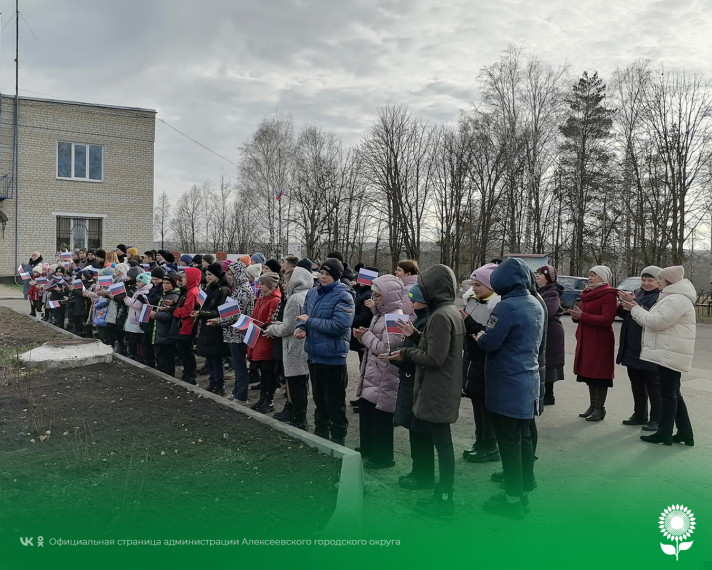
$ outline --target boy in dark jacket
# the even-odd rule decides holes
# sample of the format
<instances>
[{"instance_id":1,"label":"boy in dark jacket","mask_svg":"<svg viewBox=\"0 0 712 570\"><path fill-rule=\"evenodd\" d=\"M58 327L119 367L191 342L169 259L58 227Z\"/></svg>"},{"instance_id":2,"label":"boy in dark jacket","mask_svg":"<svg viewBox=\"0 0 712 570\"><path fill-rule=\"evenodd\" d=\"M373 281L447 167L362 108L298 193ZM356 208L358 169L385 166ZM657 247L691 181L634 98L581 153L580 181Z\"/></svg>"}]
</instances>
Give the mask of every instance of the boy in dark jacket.
<instances>
[{"instance_id":1,"label":"boy in dark jacket","mask_svg":"<svg viewBox=\"0 0 712 570\"><path fill-rule=\"evenodd\" d=\"M156 362L156 368L160 371L173 376L175 372L175 342L170 336L170 329L176 304L180 295L180 291L177 285L177 274L173 272L167 274L163 279L162 285L163 289L163 294L156 310L151 311L151 318L156 320L152 340Z\"/></svg>"}]
</instances>

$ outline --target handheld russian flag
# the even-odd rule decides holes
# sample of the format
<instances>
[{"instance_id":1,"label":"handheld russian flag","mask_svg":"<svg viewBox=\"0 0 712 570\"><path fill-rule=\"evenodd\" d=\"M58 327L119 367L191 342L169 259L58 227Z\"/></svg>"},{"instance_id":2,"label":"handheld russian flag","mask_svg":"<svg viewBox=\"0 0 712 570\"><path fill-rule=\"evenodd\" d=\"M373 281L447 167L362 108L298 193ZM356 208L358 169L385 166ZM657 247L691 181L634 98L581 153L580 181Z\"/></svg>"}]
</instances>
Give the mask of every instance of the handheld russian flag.
<instances>
[{"instance_id":1,"label":"handheld russian flag","mask_svg":"<svg viewBox=\"0 0 712 570\"><path fill-rule=\"evenodd\" d=\"M27 281L31 279L31 275L27 272L21 271L20 273L20 277L21 277L23 281Z\"/></svg>"},{"instance_id":2,"label":"handheld russian flag","mask_svg":"<svg viewBox=\"0 0 712 570\"><path fill-rule=\"evenodd\" d=\"M108 287L108 292L113 295L118 295L127 293L126 292L124 282L118 282Z\"/></svg>"},{"instance_id":3,"label":"handheld russian flag","mask_svg":"<svg viewBox=\"0 0 712 570\"><path fill-rule=\"evenodd\" d=\"M72 253L67 251L63 251L62 253L61 251L61 259L64 260L68 260L72 259Z\"/></svg>"},{"instance_id":4,"label":"handheld russian flag","mask_svg":"<svg viewBox=\"0 0 712 570\"><path fill-rule=\"evenodd\" d=\"M74 290L80 290L84 288L81 279L75 279L73 280L72 281L72 286Z\"/></svg>"},{"instance_id":5,"label":"handheld russian flag","mask_svg":"<svg viewBox=\"0 0 712 570\"><path fill-rule=\"evenodd\" d=\"M63 263L63 267L65 268L69 268L71 266L71 262L67 261L64 261Z\"/></svg>"},{"instance_id":6,"label":"handheld russian flag","mask_svg":"<svg viewBox=\"0 0 712 570\"><path fill-rule=\"evenodd\" d=\"M388 333L403 334L397 324L399 320L400 321L406 322L408 318L404 314L400 313L390 313L385 315L386 329Z\"/></svg>"},{"instance_id":7,"label":"handheld russian flag","mask_svg":"<svg viewBox=\"0 0 712 570\"><path fill-rule=\"evenodd\" d=\"M47 283L48 281L49 280L45 277L41 276L42 277L37 277L35 280L37 284L43 285Z\"/></svg>"},{"instance_id":8,"label":"handheld russian flag","mask_svg":"<svg viewBox=\"0 0 712 570\"><path fill-rule=\"evenodd\" d=\"M88 266L84 269L95 275L99 273L99 269L93 266Z\"/></svg>"},{"instance_id":9,"label":"handheld russian flag","mask_svg":"<svg viewBox=\"0 0 712 570\"><path fill-rule=\"evenodd\" d=\"M150 267L150 264L143 263L139 265L141 266L140 267L146 271L149 271Z\"/></svg>"},{"instance_id":10,"label":"handheld russian flag","mask_svg":"<svg viewBox=\"0 0 712 570\"><path fill-rule=\"evenodd\" d=\"M113 283L113 277L110 275L101 275L103 276L99 276L97 282L100 287L108 287L112 285Z\"/></svg>"},{"instance_id":11,"label":"handheld russian flag","mask_svg":"<svg viewBox=\"0 0 712 570\"><path fill-rule=\"evenodd\" d=\"M253 348L256 345L261 329L252 322L248 325L243 341L244 343Z\"/></svg>"},{"instance_id":12,"label":"handheld russian flag","mask_svg":"<svg viewBox=\"0 0 712 570\"><path fill-rule=\"evenodd\" d=\"M202 306L207 298L207 293L203 290L201 289L198 294L197 299L198 304L202 307Z\"/></svg>"},{"instance_id":13,"label":"handheld russian flag","mask_svg":"<svg viewBox=\"0 0 712 570\"><path fill-rule=\"evenodd\" d=\"M246 330L251 322L251 318L247 315L241 314L238 318L236 322L231 326L239 330Z\"/></svg>"},{"instance_id":14,"label":"handheld russian flag","mask_svg":"<svg viewBox=\"0 0 712 570\"><path fill-rule=\"evenodd\" d=\"M358 283L366 285L371 285L374 279L378 277L380 273L363 268L361 268L358 275L357 282Z\"/></svg>"},{"instance_id":15,"label":"handheld russian flag","mask_svg":"<svg viewBox=\"0 0 712 570\"><path fill-rule=\"evenodd\" d=\"M221 318L225 319L226 318L240 314L239 304L235 302L233 298L229 298L225 304L218 306L218 312Z\"/></svg>"},{"instance_id":16,"label":"handheld russian flag","mask_svg":"<svg viewBox=\"0 0 712 570\"><path fill-rule=\"evenodd\" d=\"M56 309L60 307L60 301L49 301L48 303L48 307L52 309Z\"/></svg>"},{"instance_id":17,"label":"handheld russian flag","mask_svg":"<svg viewBox=\"0 0 712 570\"><path fill-rule=\"evenodd\" d=\"M139 321L142 323L148 323L150 320L151 309L152 309L151 305L147 304L145 304L142 308L139 317Z\"/></svg>"}]
</instances>

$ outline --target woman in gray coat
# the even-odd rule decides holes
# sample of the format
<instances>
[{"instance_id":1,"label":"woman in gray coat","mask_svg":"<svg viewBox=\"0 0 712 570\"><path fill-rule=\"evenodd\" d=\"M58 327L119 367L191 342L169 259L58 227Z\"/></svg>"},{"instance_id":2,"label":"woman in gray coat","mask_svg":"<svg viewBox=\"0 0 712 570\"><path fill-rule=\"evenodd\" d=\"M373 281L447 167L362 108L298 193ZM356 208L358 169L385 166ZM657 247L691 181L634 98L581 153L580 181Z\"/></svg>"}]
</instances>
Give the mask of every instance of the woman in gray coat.
<instances>
[{"instance_id":1,"label":"woman in gray coat","mask_svg":"<svg viewBox=\"0 0 712 570\"><path fill-rule=\"evenodd\" d=\"M287 298L282 322L274 322L267 327L265 332L270 336L282 339L283 362L285 378L292 403L292 419L289 424L302 429L307 429L306 416L309 371L307 357L304 347L305 340L293 336L298 321L296 317L304 312L304 306L307 293L313 286L314 280L310 272L301 267L296 267L293 271L287 287Z\"/></svg>"}]
</instances>

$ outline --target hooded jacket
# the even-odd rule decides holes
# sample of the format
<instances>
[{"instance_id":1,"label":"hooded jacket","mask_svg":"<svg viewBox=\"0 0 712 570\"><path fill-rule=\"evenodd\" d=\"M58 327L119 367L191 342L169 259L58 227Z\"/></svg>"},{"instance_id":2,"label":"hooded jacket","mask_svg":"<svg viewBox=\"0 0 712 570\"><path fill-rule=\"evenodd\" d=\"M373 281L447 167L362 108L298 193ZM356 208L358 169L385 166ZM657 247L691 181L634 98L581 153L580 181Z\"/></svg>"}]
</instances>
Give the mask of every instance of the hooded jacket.
<instances>
[{"instance_id":1,"label":"hooded jacket","mask_svg":"<svg viewBox=\"0 0 712 570\"><path fill-rule=\"evenodd\" d=\"M437 263L420 273L417 280L427 304L430 315L422 335L415 334L410 337L417 342L419 346L402 348L400 352L404 359L412 360L416 364L413 412L418 419L436 423L454 423L458 418L462 386L462 350L465 331L463 320L454 303L456 288L456 280L451 268Z\"/></svg>"},{"instance_id":2,"label":"hooded jacket","mask_svg":"<svg viewBox=\"0 0 712 570\"><path fill-rule=\"evenodd\" d=\"M374 279L373 285L382 295L382 302L373 308L374 317L360 341L366 348L361 365L361 376L359 385L357 389L357 395L374 404L377 410L390 413L394 413L399 381L398 368L387 361L378 360L378 355L399 349L403 343L403 335L398 333L388 333L384 315L394 313L403 314L402 307L403 284L400 279L392 275L385 275ZM407 315L403 315L403 320L408 320Z\"/></svg>"},{"instance_id":3,"label":"hooded jacket","mask_svg":"<svg viewBox=\"0 0 712 570\"><path fill-rule=\"evenodd\" d=\"M487 353L485 365L486 406L489 411L505 416L520 419L532 419L538 409L539 389L539 352L545 324L545 314L541 303L529 291L531 272L527 266L518 259L510 258L498 266L491 275L491 287L502 298L492 312L485 331L478 341L478 346Z\"/></svg>"},{"instance_id":4,"label":"hooded jacket","mask_svg":"<svg viewBox=\"0 0 712 570\"><path fill-rule=\"evenodd\" d=\"M153 344L162 345L174 344L175 340L170 337L170 329L175 309L175 304L171 305L164 305L166 301L176 303L180 295L180 289L176 288L164 293L156 310L155 323L155 328L153 334Z\"/></svg>"},{"instance_id":5,"label":"hooded jacket","mask_svg":"<svg viewBox=\"0 0 712 570\"><path fill-rule=\"evenodd\" d=\"M239 304L240 314L248 316L252 315L256 300L249 282L246 272L246 265L240 261L236 261L228 266L234 277L234 287L230 296ZM218 322L222 327L223 341L229 343L239 343L243 342L245 333L232 327L240 315L235 315L224 319L219 317Z\"/></svg>"},{"instance_id":6,"label":"hooded jacket","mask_svg":"<svg viewBox=\"0 0 712 570\"><path fill-rule=\"evenodd\" d=\"M576 332L576 338L577 342L573 370L576 375L586 378L611 380L614 376L615 342L612 324L615 318L617 309L617 290L605 283L593 289L587 288L582 292L579 306L582 312Z\"/></svg>"},{"instance_id":7,"label":"hooded jacket","mask_svg":"<svg viewBox=\"0 0 712 570\"><path fill-rule=\"evenodd\" d=\"M287 289L287 298L281 323L270 324L267 330L269 335L282 339L282 350L284 373L285 377L291 377L309 374L307 356L304 350L305 340L295 338L293 334L296 328L298 314L303 314L307 293L313 287L314 281L310 272L301 267L296 267L293 271Z\"/></svg>"},{"instance_id":8,"label":"hooded jacket","mask_svg":"<svg viewBox=\"0 0 712 570\"><path fill-rule=\"evenodd\" d=\"M648 311L639 306L634 306L631 310L632 317L644 328L641 355L641 359L680 372L689 372L692 364L696 334L696 313L694 305L697 298L696 290L687 278L667 286L661 291L658 302Z\"/></svg>"},{"instance_id":9,"label":"hooded jacket","mask_svg":"<svg viewBox=\"0 0 712 570\"><path fill-rule=\"evenodd\" d=\"M184 270L186 277L186 283L185 290L181 292L176 308L173 314L175 318L181 319L181 323L179 331L179 340L188 339L192 336L195 326L196 319L190 317L190 313L196 308L200 282L202 275L199 269L190 267L186 267Z\"/></svg>"},{"instance_id":10,"label":"hooded jacket","mask_svg":"<svg viewBox=\"0 0 712 570\"><path fill-rule=\"evenodd\" d=\"M273 291L266 295L262 295L256 300L252 316L257 322L255 323L259 328L263 330L272 322L280 304L281 298L281 292L278 286ZM249 347L247 353L247 358L252 361L268 361L273 359L272 350L273 340L260 332L256 343L253 347Z\"/></svg>"},{"instance_id":11,"label":"hooded jacket","mask_svg":"<svg viewBox=\"0 0 712 570\"><path fill-rule=\"evenodd\" d=\"M538 292L546 304L547 310L546 349L546 369L557 369L563 367L565 363L565 335L563 325L561 322L561 316L563 312L560 302L560 297L564 290L563 286L557 282L549 283L538 289Z\"/></svg>"}]
</instances>

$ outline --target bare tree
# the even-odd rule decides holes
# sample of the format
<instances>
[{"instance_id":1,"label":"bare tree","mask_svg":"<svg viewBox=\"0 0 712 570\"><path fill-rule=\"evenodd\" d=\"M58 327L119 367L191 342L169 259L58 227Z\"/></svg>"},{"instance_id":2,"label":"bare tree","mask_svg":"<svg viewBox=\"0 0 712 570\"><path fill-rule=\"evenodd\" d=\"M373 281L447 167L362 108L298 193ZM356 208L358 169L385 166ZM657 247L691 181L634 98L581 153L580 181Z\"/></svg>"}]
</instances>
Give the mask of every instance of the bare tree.
<instances>
[{"instance_id":1,"label":"bare tree","mask_svg":"<svg viewBox=\"0 0 712 570\"><path fill-rule=\"evenodd\" d=\"M193 185L190 190L182 194L176 205L173 220L173 226L175 230L175 234L182 251L196 252L200 250L202 244L200 240L200 234L205 225L206 214L205 201L205 186L200 187Z\"/></svg>"},{"instance_id":2,"label":"bare tree","mask_svg":"<svg viewBox=\"0 0 712 570\"><path fill-rule=\"evenodd\" d=\"M154 225L154 236L159 236L160 238L161 249L163 249L165 241L169 234L171 215L171 204L165 191L161 193L157 202L154 206L154 215L153 219Z\"/></svg>"},{"instance_id":3,"label":"bare tree","mask_svg":"<svg viewBox=\"0 0 712 570\"><path fill-rule=\"evenodd\" d=\"M210 250L215 252L222 251L227 251L228 235L231 229L231 212L229 207L233 194L233 185L230 180L226 178L224 172L221 172L217 189L213 189L209 184L205 186L205 196L208 204L208 208L206 213L207 223L207 231L206 240Z\"/></svg>"}]
</instances>

